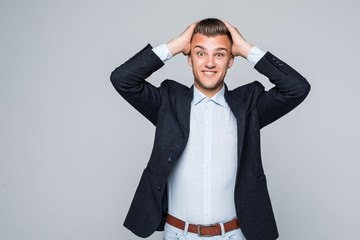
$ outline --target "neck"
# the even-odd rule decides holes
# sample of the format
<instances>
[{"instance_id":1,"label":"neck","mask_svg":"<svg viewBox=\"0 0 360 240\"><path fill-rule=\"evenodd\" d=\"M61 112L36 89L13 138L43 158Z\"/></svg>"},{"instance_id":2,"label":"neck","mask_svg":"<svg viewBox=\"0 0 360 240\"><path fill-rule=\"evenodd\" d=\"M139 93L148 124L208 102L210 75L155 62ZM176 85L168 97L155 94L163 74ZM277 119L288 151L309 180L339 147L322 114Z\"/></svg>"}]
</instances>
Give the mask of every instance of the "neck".
<instances>
[{"instance_id":1,"label":"neck","mask_svg":"<svg viewBox=\"0 0 360 240\"><path fill-rule=\"evenodd\" d=\"M219 92L222 88L224 84L225 83L222 83L218 86L214 88L206 88L202 87L197 83L195 82L194 84L197 89L201 92L208 98L210 99L211 98Z\"/></svg>"}]
</instances>

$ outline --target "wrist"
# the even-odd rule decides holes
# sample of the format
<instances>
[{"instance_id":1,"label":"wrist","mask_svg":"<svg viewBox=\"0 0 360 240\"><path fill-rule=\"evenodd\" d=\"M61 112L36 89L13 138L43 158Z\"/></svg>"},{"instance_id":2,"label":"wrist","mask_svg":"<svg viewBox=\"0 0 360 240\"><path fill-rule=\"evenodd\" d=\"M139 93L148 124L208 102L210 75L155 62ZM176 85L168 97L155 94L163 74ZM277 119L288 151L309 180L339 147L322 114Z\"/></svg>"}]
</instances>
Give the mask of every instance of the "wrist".
<instances>
[{"instance_id":1,"label":"wrist","mask_svg":"<svg viewBox=\"0 0 360 240\"><path fill-rule=\"evenodd\" d=\"M244 43L240 45L239 51L240 53L239 55L245 58L246 60L247 58L249 54L249 53L254 46L254 45L249 42L245 41L244 42Z\"/></svg>"},{"instance_id":2,"label":"wrist","mask_svg":"<svg viewBox=\"0 0 360 240\"><path fill-rule=\"evenodd\" d=\"M182 45L179 39L177 38L175 38L166 43L166 45L170 53L174 56L182 52L183 52Z\"/></svg>"}]
</instances>

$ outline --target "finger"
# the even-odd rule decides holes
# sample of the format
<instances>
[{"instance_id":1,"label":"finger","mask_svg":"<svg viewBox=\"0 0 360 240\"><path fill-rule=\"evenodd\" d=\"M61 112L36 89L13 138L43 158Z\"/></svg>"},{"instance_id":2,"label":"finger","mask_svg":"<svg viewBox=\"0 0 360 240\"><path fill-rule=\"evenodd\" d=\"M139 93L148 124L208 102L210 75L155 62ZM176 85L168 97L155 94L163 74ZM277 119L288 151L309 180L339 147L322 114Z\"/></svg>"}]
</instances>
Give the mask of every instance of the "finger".
<instances>
[{"instance_id":1,"label":"finger","mask_svg":"<svg viewBox=\"0 0 360 240\"><path fill-rule=\"evenodd\" d=\"M193 31L198 23L200 22L199 21L192 23L188 28L188 29Z\"/></svg>"},{"instance_id":2,"label":"finger","mask_svg":"<svg viewBox=\"0 0 360 240\"><path fill-rule=\"evenodd\" d=\"M224 20L220 20L222 21L223 21L223 22L229 31L232 35L235 34L239 34L241 35L237 28L236 28L226 21Z\"/></svg>"},{"instance_id":3,"label":"finger","mask_svg":"<svg viewBox=\"0 0 360 240\"><path fill-rule=\"evenodd\" d=\"M233 28L233 26L229 23L227 21L220 19L219 20L223 22L227 28Z\"/></svg>"},{"instance_id":4,"label":"finger","mask_svg":"<svg viewBox=\"0 0 360 240\"><path fill-rule=\"evenodd\" d=\"M195 28L198 22L196 22L192 24L187 27L186 30L180 35L186 36L188 37L192 35Z\"/></svg>"}]
</instances>

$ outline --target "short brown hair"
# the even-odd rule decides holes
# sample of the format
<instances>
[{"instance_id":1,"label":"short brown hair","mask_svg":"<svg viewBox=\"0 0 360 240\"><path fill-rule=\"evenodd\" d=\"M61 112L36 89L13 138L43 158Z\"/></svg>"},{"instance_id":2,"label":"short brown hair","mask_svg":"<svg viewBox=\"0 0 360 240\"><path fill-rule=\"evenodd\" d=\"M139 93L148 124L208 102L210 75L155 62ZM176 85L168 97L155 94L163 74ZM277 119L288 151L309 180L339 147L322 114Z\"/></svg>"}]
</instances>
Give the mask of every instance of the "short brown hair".
<instances>
[{"instance_id":1,"label":"short brown hair","mask_svg":"<svg viewBox=\"0 0 360 240\"><path fill-rule=\"evenodd\" d=\"M194 36L194 35L198 33L206 36L211 37L222 35L226 35L229 39L232 45L232 38L230 33L226 26L221 20L214 18L208 18L200 21L196 26L192 35L191 40L191 42Z\"/></svg>"}]
</instances>

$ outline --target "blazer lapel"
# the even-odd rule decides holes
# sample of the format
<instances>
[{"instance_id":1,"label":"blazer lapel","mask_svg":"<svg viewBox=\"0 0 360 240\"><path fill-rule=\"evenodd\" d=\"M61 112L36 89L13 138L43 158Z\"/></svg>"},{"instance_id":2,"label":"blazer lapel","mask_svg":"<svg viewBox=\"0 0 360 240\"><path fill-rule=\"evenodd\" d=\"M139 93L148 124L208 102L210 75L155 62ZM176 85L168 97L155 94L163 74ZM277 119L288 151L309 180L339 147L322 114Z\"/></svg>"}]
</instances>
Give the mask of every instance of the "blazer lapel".
<instances>
[{"instance_id":1,"label":"blazer lapel","mask_svg":"<svg viewBox=\"0 0 360 240\"><path fill-rule=\"evenodd\" d=\"M240 166L240 161L242 150L245 132L246 116L245 111L244 104L241 98L235 95L232 91L229 91L225 83L225 91L224 95L225 99L230 107L231 110L235 116L237 121L237 125L238 143L238 161L239 165L237 166Z\"/></svg>"},{"instance_id":2,"label":"blazer lapel","mask_svg":"<svg viewBox=\"0 0 360 240\"><path fill-rule=\"evenodd\" d=\"M193 84L188 90L187 88L183 94L179 94L178 99L179 101L176 102L176 107L179 123L184 135L185 144L187 141L189 136L190 124L190 118L191 104L193 97Z\"/></svg>"}]
</instances>

